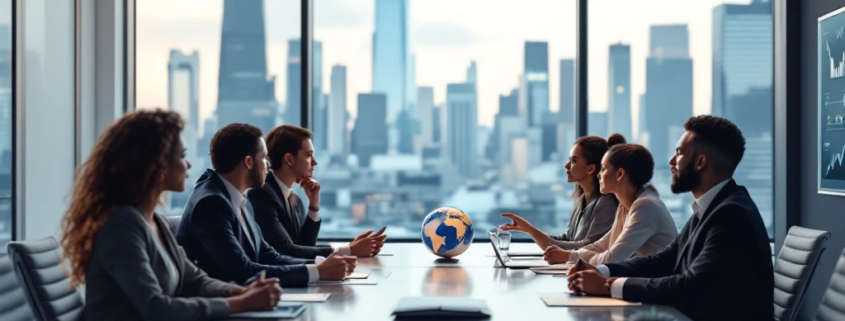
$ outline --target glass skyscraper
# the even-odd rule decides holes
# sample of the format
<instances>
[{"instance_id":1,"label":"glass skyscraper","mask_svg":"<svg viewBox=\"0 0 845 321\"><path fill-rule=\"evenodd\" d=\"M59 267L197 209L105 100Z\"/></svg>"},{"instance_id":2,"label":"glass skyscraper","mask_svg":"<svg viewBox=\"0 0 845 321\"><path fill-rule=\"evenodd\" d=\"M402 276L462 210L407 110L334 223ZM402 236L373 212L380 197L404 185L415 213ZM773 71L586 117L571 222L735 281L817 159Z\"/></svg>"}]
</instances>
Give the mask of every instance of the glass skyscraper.
<instances>
[{"instance_id":1,"label":"glass skyscraper","mask_svg":"<svg viewBox=\"0 0 845 321\"><path fill-rule=\"evenodd\" d=\"M387 106L386 95L382 94L358 94L358 99L357 103L358 109L357 116L352 137L352 147L353 153L357 155L359 167L369 167L373 155L387 154L388 149L386 116L387 114Z\"/></svg>"},{"instance_id":2,"label":"glass skyscraper","mask_svg":"<svg viewBox=\"0 0 845 321\"><path fill-rule=\"evenodd\" d=\"M220 47L220 65L219 69L217 110L220 127L232 123L248 123L258 127L267 132L274 126L277 109L274 90L276 79L267 76L267 67L263 0L225 0Z\"/></svg>"},{"instance_id":3,"label":"glass skyscraper","mask_svg":"<svg viewBox=\"0 0 845 321\"><path fill-rule=\"evenodd\" d=\"M389 149L396 150L399 144L399 134L396 121L401 111L416 106L415 102L411 103L412 98L416 97L416 93L409 93L416 90L413 66L414 62L409 43L409 0L375 0L375 31L373 35L373 79L372 92L386 95L387 103L387 120L390 125L389 142ZM413 111L410 115L416 115Z\"/></svg>"},{"instance_id":4,"label":"glass skyscraper","mask_svg":"<svg viewBox=\"0 0 845 321\"><path fill-rule=\"evenodd\" d=\"M447 84L447 132L446 143L448 147L448 153L451 160L458 170L460 174L467 178L475 178L477 167L477 152L476 147L477 141L476 137L477 133L477 102L475 85L470 83Z\"/></svg>"},{"instance_id":5,"label":"glass skyscraper","mask_svg":"<svg viewBox=\"0 0 845 321\"><path fill-rule=\"evenodd\" d=\"M767 228L772 231L773 201L772 179L773 175L772 152L773 92L772 88L773 71L772 67L773 33L771 2L755 1L747 5L726 4L715 7L713 11L713 21L712 44L713 48L712 107L712 114L728 118L738 125L746 139L746 152L734 176L738 183L745 186L760 211Z\"/></svg>"},{"instance_id":6,"label":"glass skyscraper","mask_svg":"<svg viewBox=\"0 0 845 321\"><path fill-rule=\"evenodd\" d=\"M630 46L623 44L617 44L609 46L608 90L608 107L607 114L609 131L621 134L629 140L633 140L632 131L631 96L630 88L631 78L630 68L631 66Z\"/></svg>"},{"instance_id":7,"label":"glass skyscraper","mask_svg":"<svg viewBox=\"0 0 845 321\"><path fill-rule=\"evenodd\" d=\"M645 128L640 128L641 132L647 132L647 145L656 161L661 162L669 158L679 137L676 133L682 128L685 121L692 116L693 102L693 76L692 61L689 55L689 34L686 25L653 25L650 30L650 50L646 65L646 88L645 111L646 115Z\"/></svg>"},{"instance_id":8,"label":"glass skyscraper","mask_svg":"<svg viewBox=\"0 0 845 321\"><path fill-rule=\"evenodd\" d=\"M548 59L548 42L525 42L524 59L524 74L527 97L527 114L529 127L542 126L542 120L549 110Z\"/></svg>"}]
</instances>

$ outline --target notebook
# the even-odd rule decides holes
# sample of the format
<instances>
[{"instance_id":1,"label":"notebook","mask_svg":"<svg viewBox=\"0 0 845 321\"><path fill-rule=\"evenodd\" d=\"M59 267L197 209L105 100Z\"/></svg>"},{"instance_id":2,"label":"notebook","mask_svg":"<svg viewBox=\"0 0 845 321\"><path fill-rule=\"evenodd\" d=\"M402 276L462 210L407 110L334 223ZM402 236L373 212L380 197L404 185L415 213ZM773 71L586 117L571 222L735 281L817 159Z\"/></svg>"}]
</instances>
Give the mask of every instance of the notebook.
<instances>
[{"instance_id":1,"label":"notebook","mask_svg":"<svg viewBox=\"0 0 845 321\"><path fill-rule=\"evenodd\" d=\"M298 317L306 308L305 304L300 303L280 302L277 306L275 310L269 311L259 311L238 313L230 315L229 318L262 319L293 319Z\"/></svg>"},{"instance_id":2,"label":"notebook","mask_svg":"<svg viewBox=\"0 0 845 321\"><path fill-rule=\"evenodd\" d=\"M486 300L456 297L402 297L399 302L393 313L397 320L416 319L429 318L433 319L446 318L475 319L483 319L488 318L492 315L485 301Z\"/></svg>"},{"instance_id":3,"label":"notebook","mask_svg":"<svg viewBox=\"0 0 845 321\"><path fill-rule=\"evenodd\" d=\"M591 296L566 292L566 293L546 295L541 297L541 298L548 307L610 307L633 306L638 306L642 303L630 302L619 299L604 297Z\"/></svg>"}]
</instances>

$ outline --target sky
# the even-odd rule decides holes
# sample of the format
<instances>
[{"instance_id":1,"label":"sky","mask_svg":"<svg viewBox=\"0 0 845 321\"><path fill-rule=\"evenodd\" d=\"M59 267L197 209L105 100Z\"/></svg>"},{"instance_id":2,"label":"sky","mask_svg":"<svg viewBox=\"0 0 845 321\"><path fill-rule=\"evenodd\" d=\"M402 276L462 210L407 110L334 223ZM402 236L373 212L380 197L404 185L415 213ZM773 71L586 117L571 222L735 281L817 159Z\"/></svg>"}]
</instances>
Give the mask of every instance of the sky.
<instances>
[{"instance_id":1,"label":"sky","mask_svg":"<svg viewBox=\"0 0 845 321\"><path fill-rule=\"evenodd\" d=\"M410 0L411 48L416 57L417 86L434 86L435 104L444 103L447 83L463 82L470 62L476 60L478 71L479 124L491 125L498 108L498 96L517 88L523 67L524 41L549 41L550 108L557 111L559 104L560 59L574 59L576 51L576 0ZM711 100L711 51L712 9L723 3L748 3L749 0L732 1L716 0L590 0L588 13L589 105L591 111L606 111L608 46L620 42L631 45L632 71L632 119L636 130L640 94L645 91L645 68L649 39L649 26L656 24L689 24L690 52L694 67L694 114L709 113ZM208 117L216 107L217 79L223 0L144 0L137 3L136 55L137 63L137 107L167 107L167 58L171 48L188 53L196 49L200 56L200 99L201 119ZM374 28L374 0L314 0L314 36L323 46L323 92L329 91L331 66L338 64L347 65L347 108L355 115L357 94L370 92L372 85L371 41ZM269 74L277 76L276 97L285 100L287 40L300 37L300 0L265 0L265 17Z\"/></svg>"}]
</instances>

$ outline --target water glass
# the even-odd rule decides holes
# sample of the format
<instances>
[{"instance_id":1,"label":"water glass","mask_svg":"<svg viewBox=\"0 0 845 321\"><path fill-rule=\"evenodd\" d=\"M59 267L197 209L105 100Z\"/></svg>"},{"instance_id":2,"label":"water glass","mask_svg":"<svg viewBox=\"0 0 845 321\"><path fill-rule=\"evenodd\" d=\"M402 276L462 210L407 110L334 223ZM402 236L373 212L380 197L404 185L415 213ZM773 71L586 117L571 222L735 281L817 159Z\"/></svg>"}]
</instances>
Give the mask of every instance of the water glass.
<instances>
[{"instance_id":1,"label":"water glass","mask_svg":"<svg viewBox=\"0 0 845 321\"><path fill-rule=\"evenodd\" d=\"M508 251L512 236L510 231L505 231L499 230L497 233L497 237L498 247L500 251Z\"/></svg>"}]
</instances>

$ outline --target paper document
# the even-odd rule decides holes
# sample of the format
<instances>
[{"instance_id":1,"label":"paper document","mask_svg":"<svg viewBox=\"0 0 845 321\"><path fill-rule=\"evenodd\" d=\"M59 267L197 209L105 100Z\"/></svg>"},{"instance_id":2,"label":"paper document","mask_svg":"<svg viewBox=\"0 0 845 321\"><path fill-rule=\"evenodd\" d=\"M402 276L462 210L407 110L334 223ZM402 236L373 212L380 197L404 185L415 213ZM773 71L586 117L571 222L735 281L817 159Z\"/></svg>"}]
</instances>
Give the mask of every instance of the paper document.
<instances>
[{"instance_id":1,"label":"paper document","mask_svg":"<svg viewBox=\"0 0 845 321\"><path fill-rule=\"evenodd\" d=\"M281 296L281 302L324 302L330 297L331 293L297 293L289 294L283 293Z\"/></svg>"},{"instance_id":2,"label":"paper document","mask_svg":"<svg viewBox=\"0 0 845 321\"><path fill-rule=\"evenodd\" d=\"M602 307L625 306L639 306L641 303L630 302L623 300L605 297L588 296L582 294L562 293L560 294L546 295L541 298L548 307Z\"/></svg>"},{"instance_id":3,"label":"paper document","mask_svg":"<svg viewBox=\"0 0 845 321\"><path fill-rule=\"evenodd\" d=\"M347 279L340 281L319 281L308 285L312 286L329 285L376 285L379 281L376 279Z\"/></svg>"},{"instance_id":4,"label":"paper document","mask_svg":"<svg viewBox=\"0 0 845 321\"><path fill-rule=\"evenodd\" d=\"M538 267L534 267L530 269L532 270L550 270L567 271L574 265L569 263L565 263L563 264L557 264L546 266Z\"/></svg>"},{"instance_id":5,"label":"paper document","mask_svg":"<svg viewBox=\"0 0 845 321\"><path fill-rule=\"evenodd\" d=\"M550 269L538 269L532 268L531 271L539 275L555 275L566 276L568 272L568 270Z\"/></svg>"},{"instance_id":6,"label":"paper document","mask_svg":"<svg viewBox=\"0 0 845 321\"><path fill-rule=\"evenodd\" d=\"M346 276L346 279L366 279L369 277L369 273L354 272Z\"/></svg>"},{"instance_id":7,"label":"paper document","mask_svg":"<svg viewBox=\"0 0 845 321\"><path fill-rule=\"evenodd\" d=\"M275 310L269 311L244 312L230 315L229 318L235 319L239 318L258 319L293 319L299 316L305 309L305 305L300 303L289 303L281 302L277 306Z\"/></svg>"}]
</instances>

